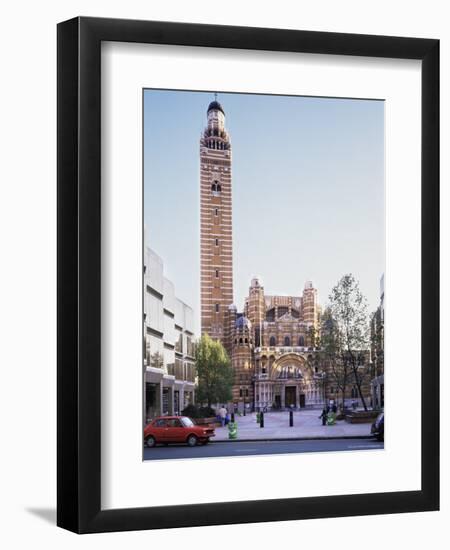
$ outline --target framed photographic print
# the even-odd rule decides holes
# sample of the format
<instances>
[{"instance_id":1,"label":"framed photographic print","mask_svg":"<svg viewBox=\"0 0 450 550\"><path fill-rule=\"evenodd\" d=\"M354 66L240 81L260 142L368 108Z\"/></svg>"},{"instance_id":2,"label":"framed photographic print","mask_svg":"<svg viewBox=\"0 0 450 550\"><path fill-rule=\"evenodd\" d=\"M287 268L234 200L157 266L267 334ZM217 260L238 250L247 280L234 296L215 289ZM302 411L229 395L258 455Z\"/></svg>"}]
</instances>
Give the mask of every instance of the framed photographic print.
<instances>
[{"instance_id":1,"label":"framed photographic print","mask_svg":"<svg viewBox=\"0 0 450 550\"><path fill-rule=\"evenodd\" d=\"M58 526L80 533L438 510L439 494L439 40L81 17L58 24Z\"/></svg>"}]
</instances>

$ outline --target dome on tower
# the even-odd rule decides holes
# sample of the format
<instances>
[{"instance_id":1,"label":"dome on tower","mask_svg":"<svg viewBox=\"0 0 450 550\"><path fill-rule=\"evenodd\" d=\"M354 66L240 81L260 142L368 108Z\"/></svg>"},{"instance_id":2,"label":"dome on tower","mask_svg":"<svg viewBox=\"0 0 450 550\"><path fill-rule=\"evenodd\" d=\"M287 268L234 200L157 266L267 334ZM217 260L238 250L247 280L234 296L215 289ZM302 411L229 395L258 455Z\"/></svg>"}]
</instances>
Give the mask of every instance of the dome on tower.
<instances>
[{"instance_id":1,"label":"dome on tower","mask_svg":"<svg viewBox=\"0 0 450 550\"><path fill-rule=\"evenodd\" d=\"M237 318L235 326L238 329L242 329L246 328L250 330L251 328L251 323L249 319L243 315Z\"/></svg>"},{"instance_id":2,"label":"dome on tower","mask_svg":"<svg viewBox=\"0 0 450 550\"><path fill-rule=\"evenodd\" d=\"M207 113L212 110L218 110L222 112L225 116L225 114L224 110L220 103L216 100L213 100L209 105L207 111Z\"/></svg>"},{"instance_id":3,"label":"dome on tower","mask_svg":"<svg viewBox=\"0 0 450 550\"><path fill-rule=\"evenodd\" d=\"M251 288L255 288L262 287L263 285L263 283L260 277L258 276L254 276L251 281Z\"/></svg>"}]
</instances>

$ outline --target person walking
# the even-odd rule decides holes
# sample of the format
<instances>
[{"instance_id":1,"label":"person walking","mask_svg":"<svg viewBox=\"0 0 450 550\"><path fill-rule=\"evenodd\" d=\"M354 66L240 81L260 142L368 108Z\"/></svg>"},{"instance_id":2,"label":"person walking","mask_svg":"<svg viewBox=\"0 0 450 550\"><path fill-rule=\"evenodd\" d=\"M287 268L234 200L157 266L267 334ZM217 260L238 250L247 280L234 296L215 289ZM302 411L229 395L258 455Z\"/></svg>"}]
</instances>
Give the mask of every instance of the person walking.
<instances>
[{"instance_id":1,"label":"person walking","mask_svg":"<svg viewBox=\"0 0 450 550\"><path fill-rule=\"evenodd\" d=\"M224 427L225 425L227 413L227 409L226 409L223 404L222 406L219 410L219 414L221 423L221 426Z\"/></svg>"},{"instance_id":2,"label":"person walking","mask_svg":"<svg viewBox=\"0 0 450 550\"><path fill-rule=\"evenodd\" d=\"M328 409L325 405L320 416L319 415L319 419L322 419L322 426L325 426L327 422Z\"/></svg>"}]
</instances>

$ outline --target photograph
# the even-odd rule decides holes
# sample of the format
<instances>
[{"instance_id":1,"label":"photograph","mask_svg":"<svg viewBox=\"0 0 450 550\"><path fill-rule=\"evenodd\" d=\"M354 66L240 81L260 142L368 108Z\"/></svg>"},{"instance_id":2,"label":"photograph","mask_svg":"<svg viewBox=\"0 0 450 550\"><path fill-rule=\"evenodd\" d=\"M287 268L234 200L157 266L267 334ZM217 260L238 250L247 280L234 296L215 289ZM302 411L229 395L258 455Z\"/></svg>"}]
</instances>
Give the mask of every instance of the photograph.
<instances>
[{"instance_id":1,"label":"photograph","mask_svg":"<svg viewBox=\"0 0 450 550\"><path fill-rule=\"evenodd\" d=\"M384 449L384 398L385 150L384 100L256 94L205 91L143 89L143 460L347 451L379 451Z\"/></svg>"},{"instance_id":2,"label":"photograph","mask_svg":"<svg viewBox=\"0 0 450 550\"><path fill-rule=\"evenodd\" d=\"M4 192L2 216L2 410L1 548L7 549L84 550L138 548L230 550L230 545L270 550L284 544L339 550L358 543L365 550L389 548L397 538L409 550L420 550L449 538L450 510L450 430L444 428L445 392L450 383L450 354L450 214L450 42L448 4L437 0L424 3L381 1L369 8L356 0L312 2L189 2L185 0L106 2L102 0L51 2L22 1L3 4L1 106L5 151L0 164Z\"/></svg>"}]
</instances>

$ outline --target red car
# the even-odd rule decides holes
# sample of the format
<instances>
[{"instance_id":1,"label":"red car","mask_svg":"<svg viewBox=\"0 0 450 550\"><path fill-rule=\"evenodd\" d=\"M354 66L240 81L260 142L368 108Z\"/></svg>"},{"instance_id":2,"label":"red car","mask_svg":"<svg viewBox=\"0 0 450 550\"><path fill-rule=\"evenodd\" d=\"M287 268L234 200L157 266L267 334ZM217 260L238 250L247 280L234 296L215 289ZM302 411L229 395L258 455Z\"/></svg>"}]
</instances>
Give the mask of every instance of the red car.
<instances>
[{"instance_id":1,"label":"red car","mask_svg":"<svg viewBox=\"0 0 450 550\"><path fill-rule=\"evenodd\" d=\"M199 443L208 444L210 437L215 436L214 427L207 425L195 425L190 418L183 416L165 416L163 417L158 417L148 424L144 430L144 440L147 447L153 447L158 443L168 444L169 443L186 443L192 447Z\"/></svg>"}]
</instances>

